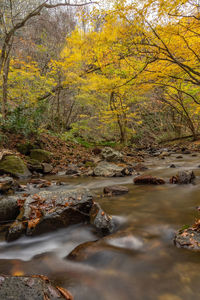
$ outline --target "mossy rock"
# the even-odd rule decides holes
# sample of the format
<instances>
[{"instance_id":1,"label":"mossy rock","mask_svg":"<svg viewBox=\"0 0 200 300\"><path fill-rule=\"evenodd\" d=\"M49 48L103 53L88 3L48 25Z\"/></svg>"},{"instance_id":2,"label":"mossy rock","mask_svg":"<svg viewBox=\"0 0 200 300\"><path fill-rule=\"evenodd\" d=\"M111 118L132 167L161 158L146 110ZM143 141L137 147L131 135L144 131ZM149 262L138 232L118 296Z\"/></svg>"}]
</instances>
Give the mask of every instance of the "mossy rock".
<instances>
[{"instance_id":1,"label":"mossy rock","mask_svg":"<svg viewBox=\"0 0 200 300\"><path fill-rule=\"evenodd\" d=\"M40 162L48 162L46 163L50 162L52 155L53 154L48 151L40 149L34 149L32 150L31 151L30 156L31 158Z\"/></svg>"},{"instance_id":2,"label":"mossy rock","mask_svg":"<svg viewBox=\"0 0 200 300\"><path fill-rule=\"evenodd\" d=\"M17 147L18 152L22 153L20 154L29 155L31 151L31 150L35 148L35 146L29 142L25 142L27 143L21 144L23 143L17 144L16 149Z\"/></svg>"},{"instance_id":3,"label":"mossy rock","mask_svg":"<svg viewBox=\"0 0 200 300\"><path fill-rule=\"evenodd\" d=\"M21 178L22 177L27 177L31 175L31 174L27 167L23 161L22 159L17 156L13 155L6 155L8 156L4 156L3 158L0 162L0 173L3 174L9 174L13 176Z\"/></svg>"},{"instance_id":4,"label":"mossy rock","mask_svg":"<svg viewBox=\"0 0 200 300\"><path fill-rule=\"evenodd\" d=\"M43 172L43 167L42 163L37 160L33 159L32 159L28 157L27 160L27 165L29 170L33 172L34 171L39 172Z\"/></svg>"}]
</instances>

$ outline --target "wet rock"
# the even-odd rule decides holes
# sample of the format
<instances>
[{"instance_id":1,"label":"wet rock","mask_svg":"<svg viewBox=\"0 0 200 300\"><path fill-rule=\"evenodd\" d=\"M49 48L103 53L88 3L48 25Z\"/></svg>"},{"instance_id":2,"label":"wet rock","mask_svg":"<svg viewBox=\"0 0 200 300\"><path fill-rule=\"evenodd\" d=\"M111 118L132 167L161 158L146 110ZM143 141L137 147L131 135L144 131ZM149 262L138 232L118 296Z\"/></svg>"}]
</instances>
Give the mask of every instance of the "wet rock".
<instances>
[{"instance_id":1,"label":"wet rock","mask_svg":"<svg viewBox=\"0 0 200 300\"><path fill-rule=\"evenodd\" d=\"M103 211L98 203L94 203L91 210L90 215L90 223L95 226L96 230L101 234L106 235L111 233L114 231L115 227L114 221L113 221L111 216L108 215Z\"/></svg>"},{"instance_id":2,"label":"wet rock","mask_svg":"<svg viewBox=\"0 0 200 300\"><path fill-rule=\"evenodd\" d=\"M22 159L17 156L13 155L5 155L0 162L0 173L3 174L9 174L15 177L17 177L21 178L30 176L31 174L27 167L23 161Z\"/></svg>"},{"instance_id":3,"label":"wet rock","mask_svg":"<svg viewBox=\"0 0 200 300\"><path fill-rule=\"evenodd\" d=\"M182 155L179 155L175 158L180 159L184 158L183 157Z\"/></svg>"},{"instance_id":4,"label":"wet rock","mask_svg":"<svg viewBox=\"0 0 200 300\"><path fill-rule=\"evenodd\" d=\"M46 163L42 163L43 169L43 173L47 174L51 172L52 172L53 168L54 167L50 164Z\"/></svg>"},{"instance_id":5,"label":"wet rock","mask_svg":"<svg viewBox=\"0 0 200 300\"><path fill-rule=\"evenodd\" d=\"M126 186L114 185L112 186L105 187L103 193L104 191L104 194L114 195L118 195L125 194L129 192L128 188Z\"/></svg>"},{"instance_id":6,"label":"wet rock","mask_svg":"<svg viewBox=\"0 0 200 300\"><path fill-rule=\"evenodd\" d=\"M31 158L38 161L42 163L43 162L49 163L51 159L52 155L53 154L48 151L40 149L33 149L32 151L31 149L30 156Z\"/></svg>"},{"instance_id":7,"label":"wet rock","mask_svg":"<svg viewBox=\"0 0 200 300\"><path fill-rule=\"evenodd\" d=\"M27 159L27 165L28 169L32 172L38 172L42 173L43 171L43 167L42 163L41 163L38 161L34 159L28 158Z\"/></svg>"},{"instance_id":8,"label":"wet rock","mask_svg":"<svg viewBox=\"0 0 200 300\"><path fill-rule=\"evenodd\" d=\"M164 159L164 158L169 156L172 155L168 152L164 151L158 156L162 159Z\"/></svg>"},{"instance_id":9,"label":"wet rock","mask_svg":"<svg viewBox=\"0 0 200 300\"><path fill-rule=\"evenodd\" d=\"M136 172L139 172L144 171L148 169L148 167L147 167L143 164L141 163L139 163L133 166L133 167Z\"/></svg>"},{"instance_id":10,"label":"wet rock","mask_svg":"<svg viewBox=\"0 0 200 300\"><path fill-rule=\"evenodd\" d=\"M143 176L139 176L135 178L134 177L134 182L136 185L149 184L158 185L165 184L165 181L163 179L154 177L150 175L141 175Z\"/></svg>"},{"instance_id":11,"label":"wet rock","mask_svg":"<svg viewBox=\"0 0 200 300\"><path fill-rule=\"evenodd\" d=\"M92 195L87 190L81 189L75 189L77 190L72 190L56 192L44 191L40 192L37 194L29 196L24 200L24 203L21 207L20 213L17 218L16 222L12 224L8 231L7 238L8 241L14 240L16 236L16 231L19 238L21 229L21 234L25 233L27 236L38 235L47 232L66 227L70 225L85 222L89 223L90 219L90 212L93 205Z\"/></svg>"},{"instance_id":12,"label":"wet rock","mask_svg":"<svg viewBox=\"0 0 200 300\"><path fill-rule=\"evenodd\" d=\"M176 168L176 165L175 164L171 164L170 167L171 168Z\"/></svg>"},{"instance_id":13,"label":"wet rock","mask_svg":"<svg viewBox=\"0 0 200 300\"><path fill-rule=\"evenodd\" d=\"M175 236L174 241L175 245L179 248L184 248L192 250L200 250L200 231L193 228L190 228L179 231Z\"/></svg>"},{"instance_id":14,"label":"wet rock","mask_svg":"<svg viewBox=\"0 0 200 300\"><path fill-rule=\"evenodd\" d=\"M172 176L170 179L170 183L173 184L188 184L194 182L195 176L194 172L192 171L182 171L178 172L176 176Z\"/></svg>"},{"instance_id":15,"label":"wet rock","mask_svg":"<svg viewBox=\"0 0 200 300\"><path fill-rule=\"evenodd\" d=\"M196 154L192 154L192 157L197 157L199 155Z\"/></svg>"},{"instance_id":16,"label":"wet rock","mask_svg":"<svg viewBox=\"0 0 200 300\"><path fill-rule=\"evenodd\" d=\"M58 229L66 227L73 224L84 223L92 224L98 232L104 235L113 232L115 225L111 217L106 214L101 208L99 204L93 202L90 192L84 189L78 189L74 190L70 190L58 192L46 191L40 192L37 194L28 196L20 200L20 205L21 207L20 212L15 222L10 227L6 237L7 241L12 241L18 238L23 234L29 236L33 236Z\"/></svg>"},{"instance_id":17,"label":"wet rock","mask_svg":"<svg viewBox=\"0 0 200 300\"><path fill-rule=\"evenodd\" d=\"M14 300L57 300L55 299L64 300L73 300L72 295L65 289L53 286L46 276L41 276L37 275L29 277L15 276L10 276L0 275L0 299L9 300L13 299Z\"/></svg>"},{"instance_id":18,"label":"wet rock","mask_svg":"<svg viewBox=\"0 0 200 300\"><path fill-rule=\"evenodd\" d=\"M186 150L182 153L187 154L191 154L191 152L192 151Z\"/></svg>"},{"instance_id":19,"label":"wet rock","mask_svg":"<svg viewBox=\"0 0 200 300\"><path fill-rule=\"evenodd\" d=\"M9 197L4 197L0 198L0 222L3 223L11 222L14 220L15 220L19 213L19 208L17 200L17 197L13 196Z\"/></svg>"},{"instance_id":20,"label":"wet rock","mask_svg":"<svg viewBox=\"0 0 200 300\"><path fill-rule=\"evenodd\" d=\"M9 177L0 177L0 193L7 193L11 190L13 190L13 191L18 189L19 187L19 185L13 178Z\"/></svg>"},{"instance_id":21,"label":"wet rock","mask_svg":"<svg viewBox=\"0 0 200 300\"><path fill-rule=\"evenodd\" d=\"M105 177L121 177L128 176L132 175L133 169L134 168L129 167L119 166L115 164L106 162L107 161L103 161L99 163L94 170L94 173L93 171L94 176Z\"/></svg>"},{"instance_id":22,"label":"wet rock","mask_svg":"<svg viewBox=\"0 0 200 300\"><path fill-rule=\"evenodd\" d=\"M136 237L135 237L131 234L126 232L120 231L121 232L114 233L102 238L102 239L96 241L92 241L84 243L78 246L70 252L66 258L75 261L82 262L92 260L92 257L95 257L101 255L109 250L112 254L111 255L111 260L113 257L113 253L112 251L114 250L116 255L116 250L119 248L134 251L139 251L143 249L144 248L144 244L142 240Z\"/></svg>"},{"instance_id":23,"label":"wet rock","mask_svg":"<svg viewBox=\"0 0 200 300\"><path fill-rule=\"evenodd\" d=\"M65 175L70 175L68 176L73 175L79 175L80 174L79 169L75 164L69 164L66 171L65 170Z\"/></svg>"},{"instance_id":24,"label":"wet rock","mask_svg":"<svg viewBox=\"0 0 200 300\"><path fill-rule=\"evenodd\" d=\"M102 158L107 161L110 162L117 162L122 161L123 155L118 151L116 151L109 147L107 147L103 149L101 153Z\"/></svg>"}]
</instances>

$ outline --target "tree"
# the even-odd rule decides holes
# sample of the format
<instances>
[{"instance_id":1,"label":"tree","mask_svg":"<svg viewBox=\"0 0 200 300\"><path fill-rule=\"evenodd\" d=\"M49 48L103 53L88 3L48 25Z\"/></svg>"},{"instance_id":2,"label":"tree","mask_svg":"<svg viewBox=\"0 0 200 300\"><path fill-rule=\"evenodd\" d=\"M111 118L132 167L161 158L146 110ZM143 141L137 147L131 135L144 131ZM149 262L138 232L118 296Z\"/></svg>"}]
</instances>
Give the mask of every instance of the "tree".
<instances>
[{"instance_id":1,"label":"tree","mask_svg":"<svg viewBox=\"0 0 200 300\"><path fill-rule=\"evenodd\" d=\"M46 9L50 9L67 6L68 7L80 7L93 3L91 2L87 2L78 4L74 3L72 4L67 1L59 1L37 0L33 1L15 0L1 0L0 20L1 28L1 37L2 41L0 57L0 76L2 76L2 87L3 91L2 95L2 115L3 119L6 119L7 109L7 98L8 94L7 87L10 60L10 56L14 40L18 32L27 25L28 22L33 18L39 15L42 11Z\"/></svg>"}]
</instances>

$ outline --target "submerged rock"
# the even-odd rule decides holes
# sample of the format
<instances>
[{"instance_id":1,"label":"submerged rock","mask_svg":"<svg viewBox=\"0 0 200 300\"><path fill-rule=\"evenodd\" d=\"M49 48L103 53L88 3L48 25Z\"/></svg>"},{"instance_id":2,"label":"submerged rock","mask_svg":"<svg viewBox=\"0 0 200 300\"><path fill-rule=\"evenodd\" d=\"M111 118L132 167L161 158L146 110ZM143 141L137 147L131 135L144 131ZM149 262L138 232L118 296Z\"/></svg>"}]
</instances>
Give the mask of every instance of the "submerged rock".
<instances>
[{"instance_id":1,"label":"submerged rock","mask_svg":"<svg viewBox=\"0 0 200 300\"><path fill-rule=\"evenodd\" d=\"M165 181L163 179L154 177L150 175L141 175L143 176L139 176L135 178L134 177L134 182L136 185L149 184L158 185L165 184Z\"/></svg>"},{"instance_id":2,"label":"submerged rock","mask_svg":"<svg viewBox=\"0 0 200 300\"><path fill-rule=\"evenodd\" d=\"M0 173L3 174L9 174L13 176L21 178L30 176L31 174L27 167L23 161L22 159L17 156L13 155L5 155L0 162Z\"/></svg>"},{"instance_id":3,"label":"submerged rock","mask_svg":"<svg viewBox=\"0 0 200 300\"><path fill-rule=\"evenodd\" d=\"M10 276L0 275L0 299L9 300L13 299L14 300L52 300L57 300L55 299L64 300L73 300L72 295L66 290L62 288L53 286L46 276L41 276L37 275L28 277L18 276Z\"/></svg>"},{"instance_id":4,"label":"submerged rock","mask_svg":"<svg viewBox=\"0 0 200 300\"><path fill-rule=\"evenodd\" d=\"M94 170L93 173L94 176L105 177L121 177L128 176L132 175L133 171L133 168L131 167L118 166L118 165L111 163L105 162L107 161L103 161L99 163Z\"/></svg>"},{"instance_id":5,"label":"submerged rock","mask_svg":"<svg viewBox=\"0 0 200 300\"><path fill-rule=\"evenodd\" d=\"M75 261L82 262L86 261L87 263L90 260L94 261L95 257L99 256L100 255L104 258L104 254L110 252L110 260L111 260L116 256L112 254L114 250L116 255L116 249L123 249L133 251L140 251L144 249L144 244L143 240L133 236L131 233L121 231L109 235L99 240L87 242L77 246L77 247L70 252L66 258Z\"/></svg>"},{"instance_id":6,"label":"submerged rock","mask_svg":"<svg viewBox=\"0 0 200 300\"><path fill-rule=\"evenodd\" d=\"M123 156L120 152L113 149L109 147L105 147L101 152L101 155L103 159L109 162L117 162L122 161Z\"/></svg>"},{"instance_id":7,"label":"submerged rock","mask_svg":"<svg viewBox=\"0 0 200 300\"><path fill-rule=\"evenodd\" d=\"M193 171L182 171L178 172L176 176L172 176L170 179L170 183L173 184L188 184L193 182L195 178L195 175Z\"/></svg>"},{"instance_id":8,"label":"submerged rock","mask_svg":"<svg viewBox=\"0 0 200 300\"><path fill-rule=\"evenodd\" d=\"M113 186L109 186L104 188L104 194L114 195L118 195L125 194L129 192L128 188L126 186L114 185Z\"/></svg>"}]
</instances>

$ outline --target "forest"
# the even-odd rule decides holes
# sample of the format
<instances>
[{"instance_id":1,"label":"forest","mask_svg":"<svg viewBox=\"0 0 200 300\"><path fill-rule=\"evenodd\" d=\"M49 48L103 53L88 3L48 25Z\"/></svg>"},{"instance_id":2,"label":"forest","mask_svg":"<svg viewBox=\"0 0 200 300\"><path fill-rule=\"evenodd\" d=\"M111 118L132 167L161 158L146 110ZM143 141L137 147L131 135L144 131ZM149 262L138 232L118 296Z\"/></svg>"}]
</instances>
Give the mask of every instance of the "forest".
<instances>
[{"instance_id":1,"label":"forest","mask_svg":"<svg viewBox=\"0 0 200 300\"><path fill-rule=\"evenodd\" d=\"M11 300L52 300L56 299L81 300L187 300L199 298L199 279L200 221L199 217L200 163L200 0L0 0L0 299Z\"/></svg>"}]
</instances>

